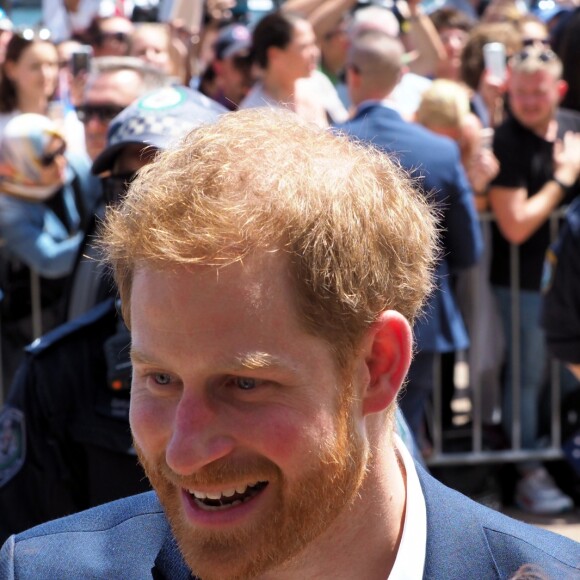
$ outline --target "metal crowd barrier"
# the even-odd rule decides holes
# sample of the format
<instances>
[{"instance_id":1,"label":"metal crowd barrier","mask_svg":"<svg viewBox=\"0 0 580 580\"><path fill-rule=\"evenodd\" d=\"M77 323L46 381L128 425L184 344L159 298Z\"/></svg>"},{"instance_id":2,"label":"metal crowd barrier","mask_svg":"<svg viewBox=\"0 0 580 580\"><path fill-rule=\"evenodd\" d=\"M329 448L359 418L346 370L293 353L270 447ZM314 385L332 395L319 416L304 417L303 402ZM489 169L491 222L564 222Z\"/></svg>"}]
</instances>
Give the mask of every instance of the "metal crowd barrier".
<instances>
[{"instance_id":1,"label":"metal crowd barrier","mask_svg":"<svg viewBox=\"0 0 580 580\"><path fill-rule=\"evenodd\" d=\"M444 433L442 417L443 400L442 396L441 363L440 358L436 362L432 415L431 419L432 451L425 460L428 466L476 465L474 464L517 462L529 460L552 460L562 458L561 439L562 431L560 407L561 403L560 364L550 358L549 380L550 386L550 434L547 446L537 449L521 449L521 410L520 405L521 391L520 342L518 329L520 320L519 305L520 284L519 277L519 246L510 245L510 267L512 312L511 335L504 338L512 343L512 408L511 447L497 450L484 449L484 429L482 408L483 394L483 386L479 380L474 380L470 377L468 390L471 402L469 413L469 424L471 428L471 450L458 452L444 450ZM561 208L552 214L550 221L550 233L552 242L556 239L560 223L566 208ZM482 226L495 218L490 212L480 215ZM470 291L475 292L476 288L471 287Z\"/></svg>"},{"instance_id":2,"label":"metal crowd barrier","mask_svg":"<svg viewBox=\"0 0 580 580\"><path fill-rule=\"evenodd\" d=\"M541 449L531 450L521 448L520 385L519 335L517 331L519 323L519 309L512 307L512 336L505 339L512 340L513 350L513 365L512 390L513 400L511 449L491 450L484 449L482 402L482 392L483 386L479 380L470 380L471 409L470 416L472 429L471 436L472 444L470 450L465 452L450 452L444 450L444 433L442 421L442 389L440 360L436 360L436 383L434 389L431 430L433 449L426 461L429 466L477 464L495 462L517 462L531 459L548 460L562 457L561 442L560 397L559 363L551 362L550 382L551 394L551 429L549 446ZM42 318L40 284L39 276L31 270L32 337L36 338L42 336ZM519 289L518 269L519 259L519 247L512 245L510 257L512 304L518 305ZM563 209L552 214L550 222L552 240L557 237L559 222L564 213ZM2 361L0 352L0 405L6 396L9 385L2 385ZM480 216L483 225L493 220L492 214L486 213ZM476 292L477 288L471 288L471 292Z\"/></svg>"}]
</instances>

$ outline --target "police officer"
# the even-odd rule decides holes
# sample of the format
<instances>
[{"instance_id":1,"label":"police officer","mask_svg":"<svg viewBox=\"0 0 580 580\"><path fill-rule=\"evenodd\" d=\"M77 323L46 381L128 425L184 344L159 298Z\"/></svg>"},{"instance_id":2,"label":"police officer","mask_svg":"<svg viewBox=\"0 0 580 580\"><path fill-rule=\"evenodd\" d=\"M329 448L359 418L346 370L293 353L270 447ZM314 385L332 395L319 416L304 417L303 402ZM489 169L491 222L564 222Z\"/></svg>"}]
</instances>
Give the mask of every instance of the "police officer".
<instances>
[{"instance_id":1,"label":"police officer","mask_svg":"<svg viewBox=\"0 0 580 580\"><path fill-rule=\"evenodd\" d=\"M565 222L559 239L547 252L544 274L544 297L542 317L542 324L545 330L549 350L554 357L564 362L576 377L580 380L580 198L576 198L567 211Z\"/></svg>"},{"instance_id":2,"label":"police officer","mask_svg":"<svg viewBox=\"0 0 580 580\"><path fill-rule=\"evenodd\" d=\"M544 268L542 325L546 333L547 345L553 357L565 363L576 379L580 381L580 198L576 198L567 211L565 221L558 240L547 252ZM562 402L562 449L572 471L564 465L560 479L568 485L573 493L580 489L580 421L578 417L578 406L580 402L580 391L576 383L574 391L564 382L564 391L568 391Z\"/></svg>"},{"instance_id":3,"label":"police officer","mask_svg":"<svg viewBox=\"0 0 580 580\"><path fill-rule=\"evenodd\" d=\"M149 487L134 453L128 422L131 369L129 361L130 336L118 315L118 303L114 297L100 303L80 317L56 329L28 347L25 361L19 370L0 414L0 543L9 535L40 523L108 501L143 491ZM137 170L151 161L155 153L202 123L211 122L225 109L195 91L180 87L166 87L145 95L115 118L108 131L108 146L94 162L93 172L108 175L102 179L105 193L112 202L121 195ZM100 284L101 280L95 279L88 284Z\"/></svg>"}]
</instances>

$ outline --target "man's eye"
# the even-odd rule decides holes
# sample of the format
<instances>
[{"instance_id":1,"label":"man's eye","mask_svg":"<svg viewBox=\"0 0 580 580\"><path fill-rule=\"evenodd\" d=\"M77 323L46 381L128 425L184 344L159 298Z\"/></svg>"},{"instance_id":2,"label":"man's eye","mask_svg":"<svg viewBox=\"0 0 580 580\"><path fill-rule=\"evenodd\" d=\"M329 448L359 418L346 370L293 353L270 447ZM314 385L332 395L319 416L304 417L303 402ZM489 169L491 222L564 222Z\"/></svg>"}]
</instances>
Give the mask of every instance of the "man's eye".
<instances>
[{"instance_id":1,"label":"man's eye","mask_svg":"<svg viewBox=\"0 0 580 580\"><path fill-rule=\"evenodd\" d=\"M154 382L160 385L166 385L170 383L171 381L171 377L169 374L165 373L157 373L153 375Z\"/></svg>"},{"instance_id":2,"label":"man's eye","mask_svg":"<svg viewBox=\"0 0 580 580\"><path fill-rule=\"evenodd\" d=\"M256 380L251 378L242 377L238 377L235 379L235 383L237 387L243 390L251 390L255 388L256 386Z\"/></svg>"}]
</instances>

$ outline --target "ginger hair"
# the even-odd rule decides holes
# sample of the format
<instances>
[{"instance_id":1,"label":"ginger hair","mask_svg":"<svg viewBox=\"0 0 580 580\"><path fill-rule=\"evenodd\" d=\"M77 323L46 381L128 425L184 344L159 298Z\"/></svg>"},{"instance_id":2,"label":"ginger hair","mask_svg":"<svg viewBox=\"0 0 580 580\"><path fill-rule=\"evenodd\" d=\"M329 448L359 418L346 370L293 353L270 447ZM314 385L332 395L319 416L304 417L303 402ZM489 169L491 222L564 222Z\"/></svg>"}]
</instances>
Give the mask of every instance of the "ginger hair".
<instances>
[{"instance_id":1,"label":"ginger hair","mask_svg":"<svg viewBox=\"0 0 580 580\"><path fill-rule=\"evenodd\" d=\"M302 121L292 112L262 108L224 114L217 123L194 130L179 145L160 154L157 160L140 171L120 206L108 210L102 234L102 247L116 277L127 325L131 325L131 288L134 271L143 266L164 269L202 265L219 269L260 251L278 251L285 257L295 289L296 307L304 330L328 342L341 369L346 368L363 335L385 309L395 309L413 322L432 286L432 272L436 250L436 215L404 172L384 153Z\"/></svg>"}]
</instances>

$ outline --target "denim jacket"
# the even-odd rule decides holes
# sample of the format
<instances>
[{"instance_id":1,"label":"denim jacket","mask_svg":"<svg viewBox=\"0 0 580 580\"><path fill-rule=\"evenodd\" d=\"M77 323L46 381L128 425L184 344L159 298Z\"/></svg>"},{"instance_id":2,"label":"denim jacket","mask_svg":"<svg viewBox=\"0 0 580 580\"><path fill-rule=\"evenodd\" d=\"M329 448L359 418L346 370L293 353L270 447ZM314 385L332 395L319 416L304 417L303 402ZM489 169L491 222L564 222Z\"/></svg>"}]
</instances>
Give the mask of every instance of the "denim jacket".
<instances>
[{"instance_id":1,"label":"denim jacket","mask_svg":"<svg viewBox=\"0 0 580 580\"><path fill-rule=\"evenodd\" d=\"M72 270L83 236L81 228L81 211L87 211L78 207L73 186L73 180L78 170L89 172L88 164L76 160L69 165L67 180L61 192L68 221L70 225L70 231L57 215L45 203L28 201L0 193L0 235L7 257L16 258L43 277L50 278L58 278L68 275ZM93 203L91 198L95 193L82 191L81 197L89 208ZM83 175L79 180L82 190L91 182Z\"/></svg>"}]
</instances>

